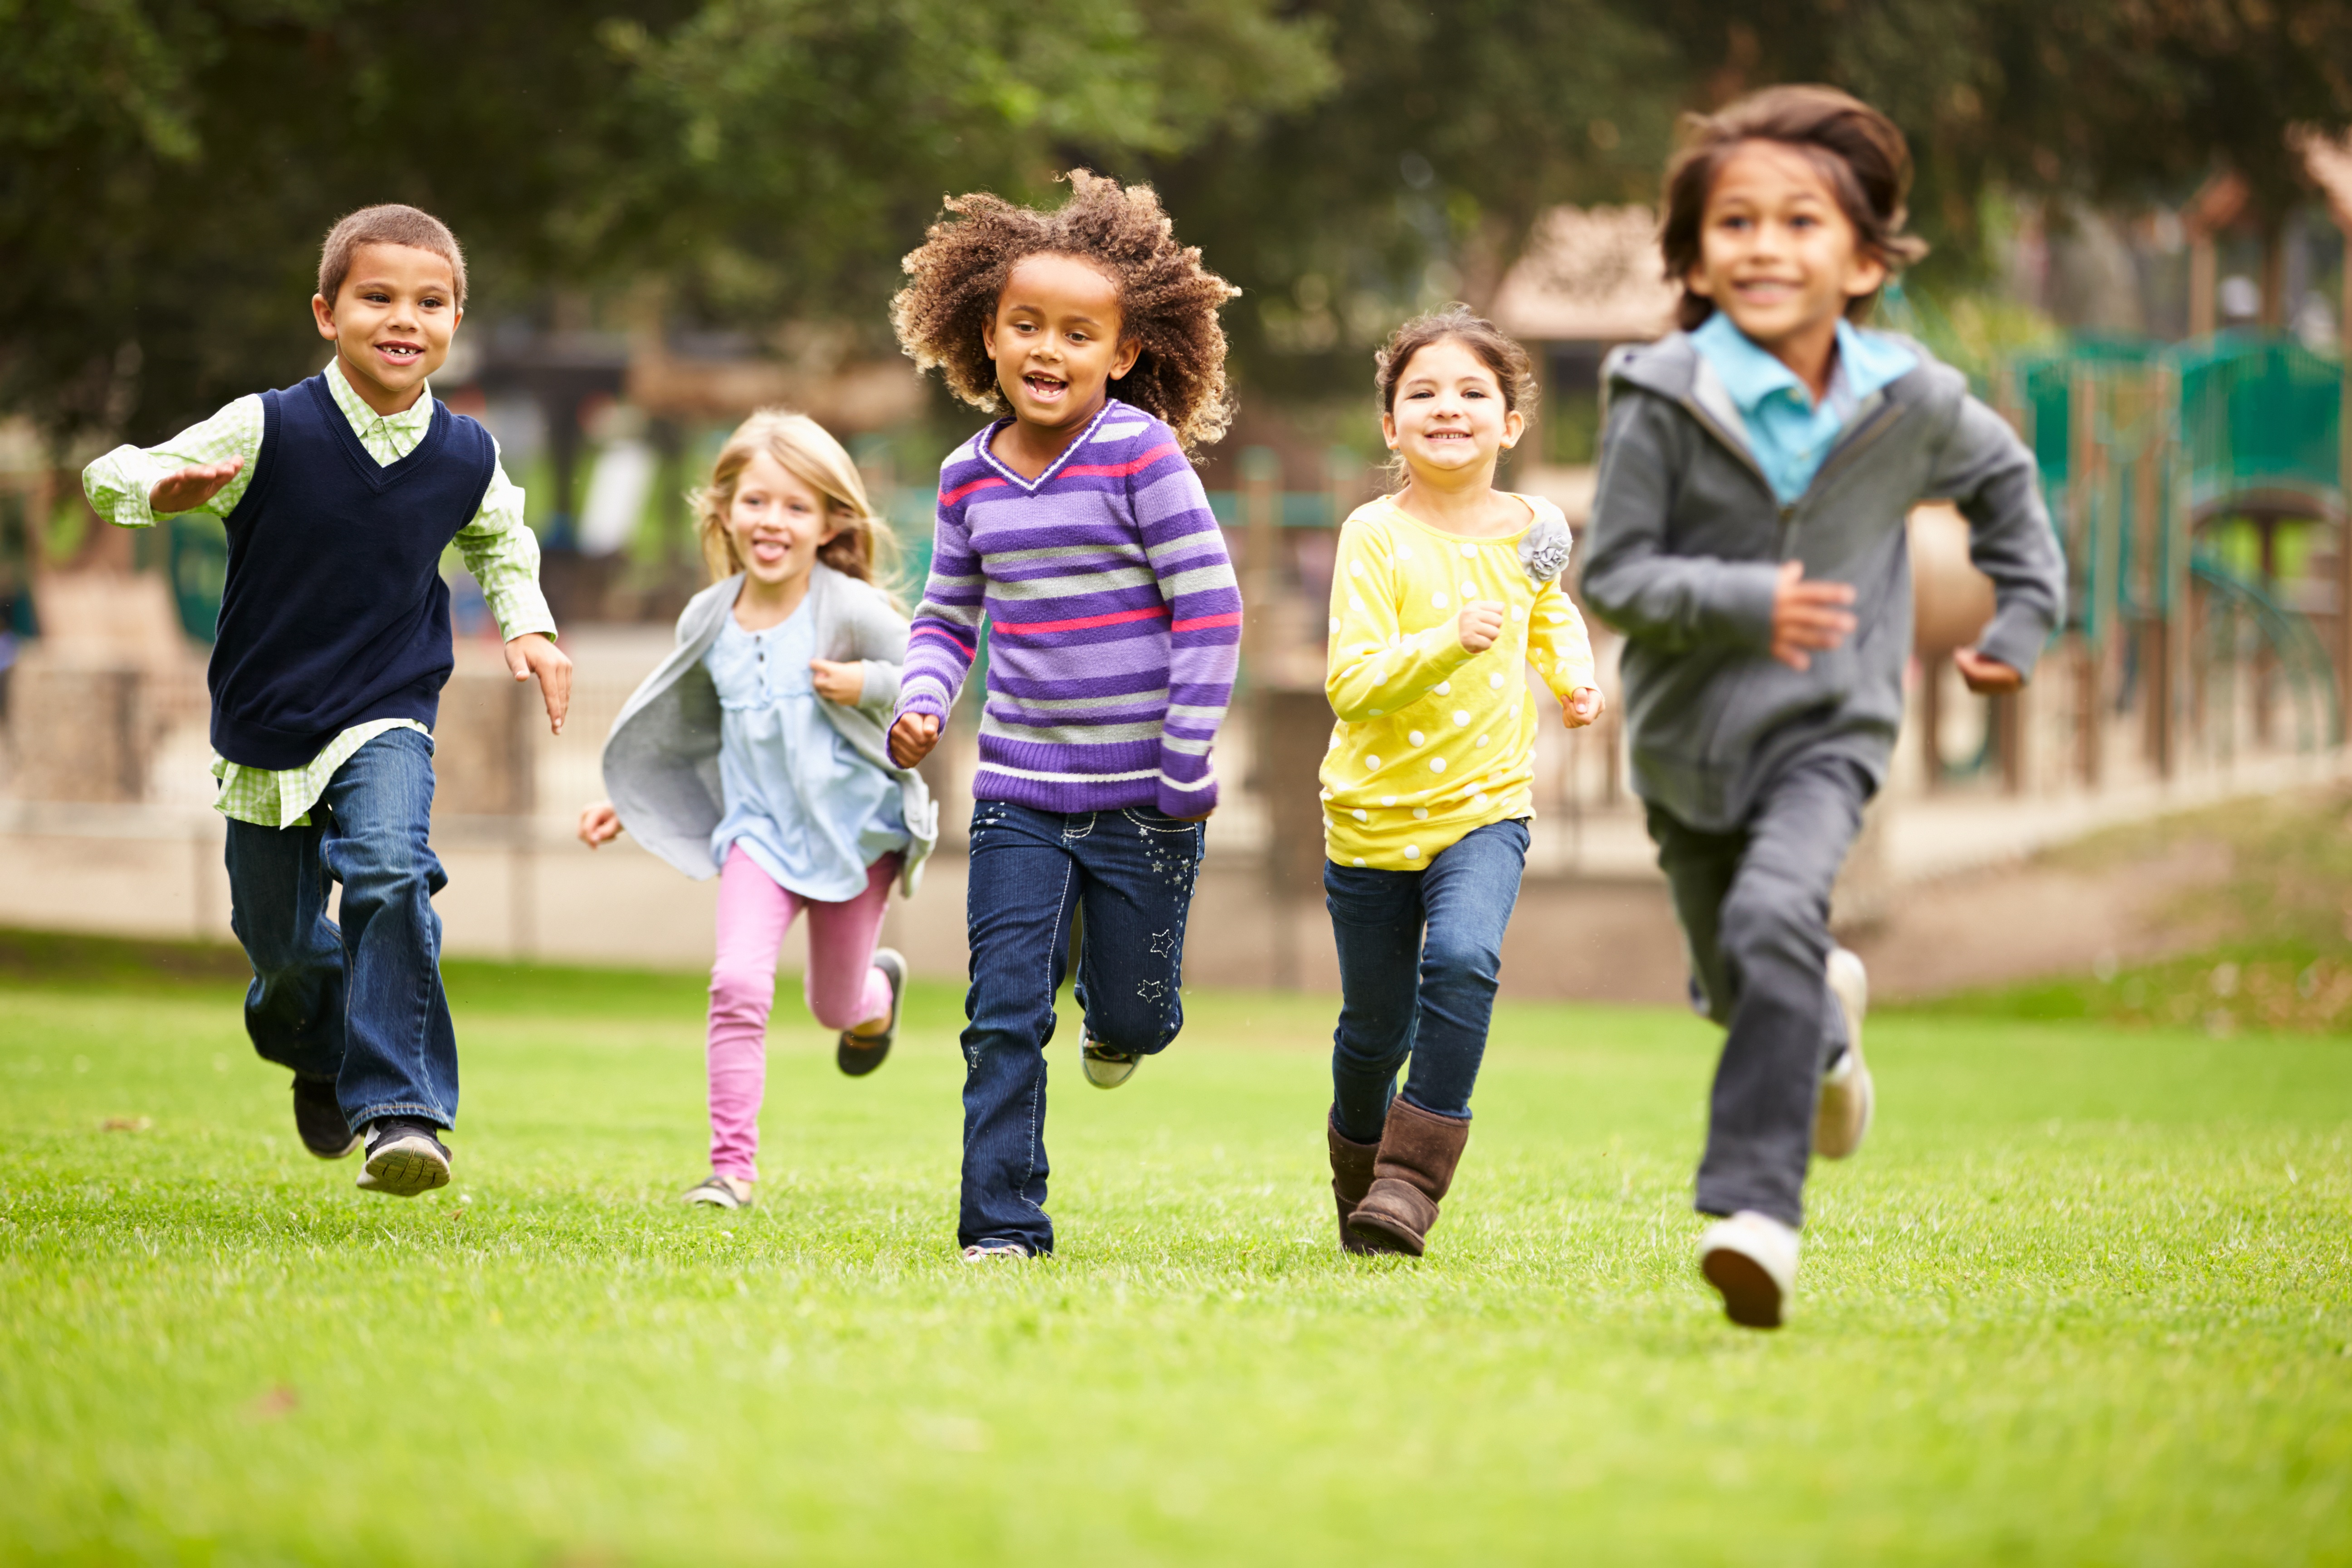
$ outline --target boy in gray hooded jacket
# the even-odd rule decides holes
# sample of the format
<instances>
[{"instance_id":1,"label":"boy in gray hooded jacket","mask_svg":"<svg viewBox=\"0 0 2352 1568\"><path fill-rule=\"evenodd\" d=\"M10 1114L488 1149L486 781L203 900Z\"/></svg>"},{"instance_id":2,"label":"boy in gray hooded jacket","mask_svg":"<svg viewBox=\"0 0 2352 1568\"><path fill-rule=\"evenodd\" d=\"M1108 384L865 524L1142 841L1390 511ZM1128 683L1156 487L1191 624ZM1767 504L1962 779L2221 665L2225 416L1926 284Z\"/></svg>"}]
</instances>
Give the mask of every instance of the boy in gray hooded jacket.
<instances>
[{"instance_id":1,"label":"boy in gray hooded jacket","mask_svg":"<svg viewBox=\"0 0 2352 1568\"><path fill-rule=\"evenodd\" d=\"M1976 646L1955 658L1973 690L2019 689L2062 617L2063 571L2029 451L1954 372L1907 340L1858 329L1890 272L1925 249L1901 232L1910 162L1900 132L1878 111L1827 88L1776 88L1695 122L1668 174L1663 242L1668 275L1684 287L1679 332L1611 359L1601 470L1580 584L1589 607L1627 637L1621 667L1633 775L1688 943L1696 1003L1727 1029L1696 1186L1696 1208L1722 1219L1701 1238L1701 1266L1736 1323L1777 1327L1793 1284L1808 1149L1843 1158L1860 1145L1874 1098L1859 1040L1866 985L1859 960L1831 942L1829 891L1894 749L1913 630L1906 515L1922 499L1951 500L1970 522L1972 560L1994 583L1997 612Z\"/></svg>"}]
</instances>

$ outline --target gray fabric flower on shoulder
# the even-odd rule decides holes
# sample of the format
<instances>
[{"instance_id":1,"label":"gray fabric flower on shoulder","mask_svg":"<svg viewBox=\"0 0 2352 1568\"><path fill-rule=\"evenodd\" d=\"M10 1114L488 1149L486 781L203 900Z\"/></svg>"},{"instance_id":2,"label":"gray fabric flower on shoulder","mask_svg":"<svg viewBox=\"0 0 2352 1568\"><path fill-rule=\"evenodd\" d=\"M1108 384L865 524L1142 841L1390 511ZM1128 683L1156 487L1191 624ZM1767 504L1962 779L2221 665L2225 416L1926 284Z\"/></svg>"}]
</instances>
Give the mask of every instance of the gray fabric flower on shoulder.
<instances>
[{"instance_id":1,"label":"gray fabric flower on shoulder","mask_svg":"<svg viewBox=\"0 0 2352 1568\"><path fill-rule=\"evenodd\" d=\"M1570 559L1573 541L1570 529L1556 516L1540 518L1523 533L1517 552L1521 563L1530 578L1539 586L1558 579Z\"/></svg>"}]
</instances>

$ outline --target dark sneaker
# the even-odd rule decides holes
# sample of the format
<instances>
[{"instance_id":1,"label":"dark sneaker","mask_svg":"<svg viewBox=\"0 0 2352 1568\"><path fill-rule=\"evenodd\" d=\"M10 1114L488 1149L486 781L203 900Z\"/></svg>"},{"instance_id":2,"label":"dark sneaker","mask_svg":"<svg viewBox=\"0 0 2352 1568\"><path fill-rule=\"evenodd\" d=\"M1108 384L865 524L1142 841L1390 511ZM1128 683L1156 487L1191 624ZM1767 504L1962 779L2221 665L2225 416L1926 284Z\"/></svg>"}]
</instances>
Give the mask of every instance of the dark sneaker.
<instances>
[{"instance_id":1,"label":"dark sneaker","mask_svg":"<svg viewBox=\"0 0 2352 1568\"><path fill-rule=\"evenodd\" d=\"M292 1081L294 1117L302 1145L310 1152L322 1160L337 1160L359 1151L363 1140L349 1127L339 1106L334 1079L297 1075Z\"/></svg>"},{"instance_id":2,"label":"dark sneaker","mask_svg":"<svg viewBox=\"0 0 2352 1568\"><path fill-rule=\"evenodd\" d=\"M366 1137L366 1162L357 1184L362 1189L409 1198L448 1184L451 1156L434 1125L418 1119L401 1117L375 1121Z\"/></svg>"},{"instance_id":3,"label":"dark sneaker","mask_svg":"<svg viewBox=\"0 0 2352 1568\"><path fill-rule=\"evenodd\" d=\"M882 971L891 986L891 1005L886 1028L876 1036L856 1036L845 1030L839 1037L835 1059L841 1071L847 1076L864 1076L876 1070L887 1056L895 1037L908 968L904 957L895 949L881 946L873 953L873 966Z\"/></svg>"}]
</instances>

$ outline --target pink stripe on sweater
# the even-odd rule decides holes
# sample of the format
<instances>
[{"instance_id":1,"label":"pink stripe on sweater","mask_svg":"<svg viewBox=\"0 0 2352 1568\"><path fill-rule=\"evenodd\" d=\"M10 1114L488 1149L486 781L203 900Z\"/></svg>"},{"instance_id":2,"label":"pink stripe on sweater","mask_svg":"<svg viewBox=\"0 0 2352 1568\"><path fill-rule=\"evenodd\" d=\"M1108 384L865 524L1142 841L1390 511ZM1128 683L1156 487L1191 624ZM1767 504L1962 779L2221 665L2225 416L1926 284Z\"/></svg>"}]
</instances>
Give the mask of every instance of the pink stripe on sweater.
<instances>
[{"instance_id":1,"label":"pink stripe on sweater","mask_svg":"<svg viewBox=\"0 0 2352 1568\"><path fill-rule=\"evenodd\" d=\"M1155 606L1053 622L1025 623L993 622L996 633L1009 635L1034 635L1096 628L1167 616L1169 612L1165 606Z\"/></svg>"}]
</instances>

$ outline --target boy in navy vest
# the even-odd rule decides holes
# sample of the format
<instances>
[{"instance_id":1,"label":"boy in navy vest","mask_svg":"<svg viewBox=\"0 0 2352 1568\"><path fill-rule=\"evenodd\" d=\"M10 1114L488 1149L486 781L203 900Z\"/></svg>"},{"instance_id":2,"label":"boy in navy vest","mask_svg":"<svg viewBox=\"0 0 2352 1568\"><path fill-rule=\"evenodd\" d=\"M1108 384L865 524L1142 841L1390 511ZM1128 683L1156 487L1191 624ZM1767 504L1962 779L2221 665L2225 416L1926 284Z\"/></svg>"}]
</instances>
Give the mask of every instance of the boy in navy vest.
<instances>
[{"instance_id":1,"label":"boy in navy vest","mask_svg":"<svg viewBox=\"0 0 2352 1568\"><path fill-rule=\"evenodd\" d=\"M321 374L291 388L242 398L159 447L118 447L85 470L85 488L99 512L127 527L198 510L225 522L229 561L208 679L235 930L255 970L244 1013L257 1054L292 1070L295 1122L306 1148L329 1160L367 1149L360 1187L409 1197L447 1183L458 1085L454 1032L437 966L441 927L430 901L447 879L426 841L434 787L431 727L454 661L448 596L438 562L454 541L499 623L515 679L539 679L551 728L562 731L571 674L537 581L539 550L489 434L431 397L426 378L443 363L464 310L463 254L446 226L414 207L382 205L344 217L324 243L313 317L336 355ZM327 917L330 881L342 884L340 924Z\"/></svg>"}]
</instances>

